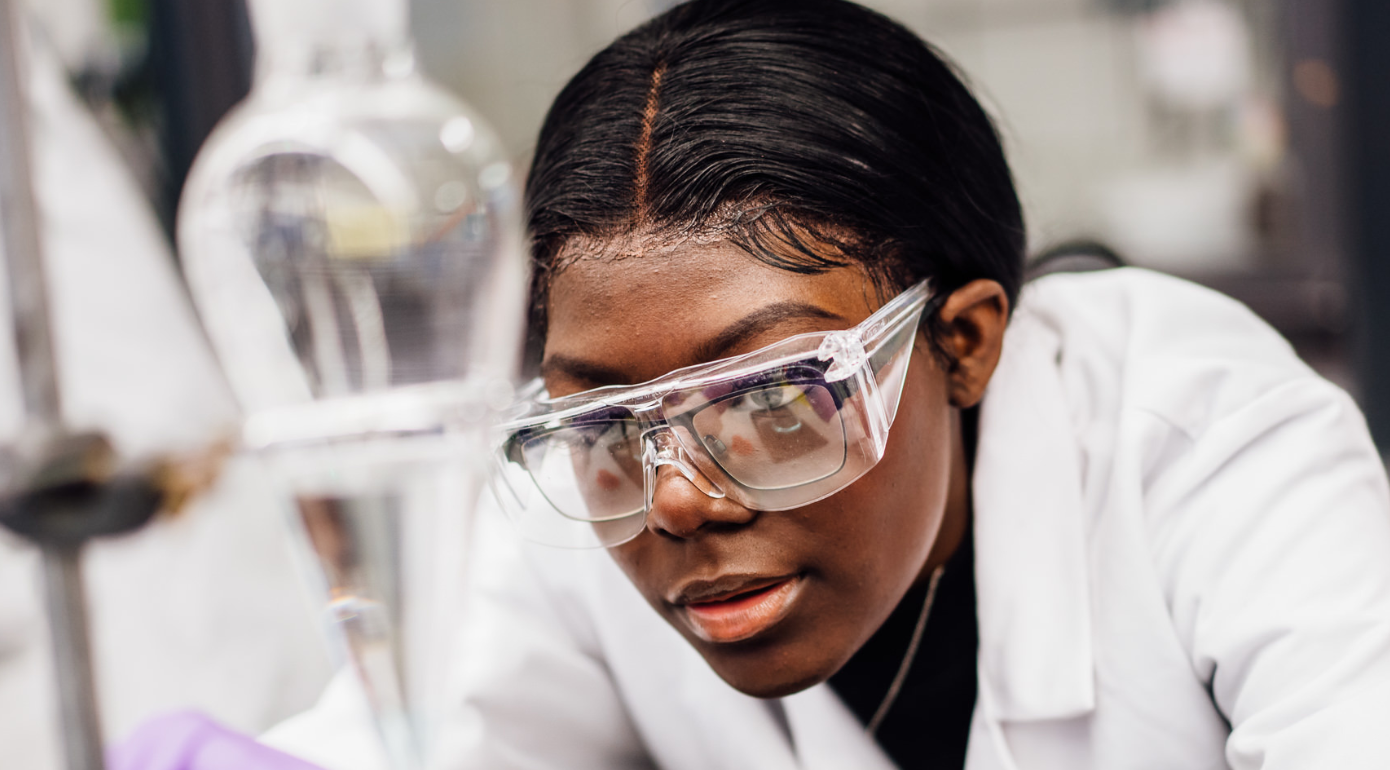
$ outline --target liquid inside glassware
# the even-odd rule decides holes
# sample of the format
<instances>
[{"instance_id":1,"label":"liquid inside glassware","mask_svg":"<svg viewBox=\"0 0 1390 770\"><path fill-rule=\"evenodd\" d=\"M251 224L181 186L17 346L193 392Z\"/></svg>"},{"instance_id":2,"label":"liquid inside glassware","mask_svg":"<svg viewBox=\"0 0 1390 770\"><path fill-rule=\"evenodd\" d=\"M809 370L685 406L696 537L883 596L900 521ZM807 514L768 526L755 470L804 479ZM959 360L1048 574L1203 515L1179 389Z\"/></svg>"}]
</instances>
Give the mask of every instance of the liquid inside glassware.
<instances>
[{"instance_id":1,"label":"liquid inside glassware","mask_svg":"<svg viewBox=\"0 0 1390 770\"><path fill-rule=\"evenodd\" d=\"M334 630L344 657L355 668L374 712L388 756L397 767L424 767L445 697L453 658L450 647L463 606L464 561L474 504L486 467L476 445L463 432L448 436L437 433L365 440L340 441L275 449L266 454L273 476L293 505L295 528L312 567L308 571L324 596L325 620Z\"/></svg>"},{"instance_id":2,"label":"liquid inside glassware","mask_svg":"<svg viewBox=\"0 0 1390 770\"><path fill-rule=\"evenodd\" d=\"M497 248L497 230L466 185L444 179L418 183L420 188L436 187L436 204L422 213L398 212L338 160L306 152L283 152L265 156L235 173L232 203L236 227L288 327L289 340L314 392L334 396L456 377L468 370L470 349L460 330L470 328L469 296L442 287L474 287L488 284L489 257ZM398 127L382 128L378 144L403 131Z\"/></svg>"}]
</instances>

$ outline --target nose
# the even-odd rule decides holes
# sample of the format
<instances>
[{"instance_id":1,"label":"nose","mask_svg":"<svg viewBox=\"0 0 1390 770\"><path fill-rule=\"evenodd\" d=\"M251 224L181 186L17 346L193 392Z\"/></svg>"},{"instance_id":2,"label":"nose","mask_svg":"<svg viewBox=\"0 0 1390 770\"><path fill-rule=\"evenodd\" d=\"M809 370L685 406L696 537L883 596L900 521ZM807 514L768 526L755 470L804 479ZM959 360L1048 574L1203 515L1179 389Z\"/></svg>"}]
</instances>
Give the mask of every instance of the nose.
<instances>
[{"instance_id":1,"label":"nose","mask_svg":"<svg viewBox=\"0 0 1390 770\"><path fill-rule=\"evenodd\" d=\"M656 469L650 487L646 527L656 534L679 539L689 539L699 532L717 526L736 526L750 523L756 516L755 512L723 497L715 498L703 492L674 468L668 465Z\"/></svg>"},{"instance_id":2,"label":"nose","mask_svg":"<svg viewBox=\"0 0 1390 770\"><path fill-rule=\"evenodd\" d=\"M700 471L668 429L647 435L644 458L647 516L647 528L658 534L682 539L689 538L709 524L735 525L747 523L755 517L754 512L727 499L719 486Z\"/></svg>"}]
</instances>

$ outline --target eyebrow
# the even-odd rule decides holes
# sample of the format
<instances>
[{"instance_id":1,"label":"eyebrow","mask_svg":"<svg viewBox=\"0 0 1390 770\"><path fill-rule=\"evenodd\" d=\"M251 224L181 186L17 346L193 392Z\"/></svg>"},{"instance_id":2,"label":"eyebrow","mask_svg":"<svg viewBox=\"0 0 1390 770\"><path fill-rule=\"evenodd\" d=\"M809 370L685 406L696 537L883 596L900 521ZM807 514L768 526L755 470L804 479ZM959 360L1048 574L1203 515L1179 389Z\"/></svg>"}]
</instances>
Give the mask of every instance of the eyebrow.
<instances>
[{"instance_id":1,"label":"eyebrow","mask_svg":"<svg viewBox=\"0 0 1390 770\"><path fill-rule=\"evenodd\" d=\"M747 315L731 324L718 334L697 348L699 361L711 361L723 357L729 350L751 338L789 320L804 318L825 319L843 321L841 316L811 304L797 301L782 301L765 306Z\"/></svg>"},{"instance_id":2,"label":"eyebrow","mask_svg":"<svg viewBox=\"0 0 1390 770\"><path fill-rule=\"evenodd\" d=\"M615 369L583 359L560 354L555 354L546 358L541 364L539 373L543 379L559 373L569 378L598 385L624 384L629 379Z\"/></svg>"},{"instance_id":3,"label":"eyebrow","mask_svg":"<svg viewBox=\"0 0 1390 770\"><path fill-rule=\"evenodd\" d=\"M697 362L708 362L723 357L729 350L753 337L789 320L808 318L845 321L840 315L808 303L795 301L781 301L758 309L729 325L709 340L699 345L696 350ZM540 373L543 377L558 374L597 385L626 384L630 380L619 370L581 358L555 353L541 363Z\"/></svg>"}]
</instances>

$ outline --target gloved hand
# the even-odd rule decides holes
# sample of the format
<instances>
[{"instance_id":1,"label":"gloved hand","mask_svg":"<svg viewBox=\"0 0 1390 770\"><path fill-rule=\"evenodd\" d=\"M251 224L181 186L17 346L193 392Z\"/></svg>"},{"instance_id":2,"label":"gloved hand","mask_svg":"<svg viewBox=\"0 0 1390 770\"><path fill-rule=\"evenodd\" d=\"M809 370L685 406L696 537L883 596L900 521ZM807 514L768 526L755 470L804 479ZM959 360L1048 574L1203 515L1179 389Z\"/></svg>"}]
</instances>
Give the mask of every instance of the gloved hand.
<instances>
[{"instance_id":1,"label":"gloved hand","mask_svg":"<svg viewBox=\"0 0 1390 770\"><path fill-rule=\"evenodd\" d=\"M316 766L257 743L253 738L225 728L200 712L184 711L157 717L140 726L130 737L107 753L107 770L322 770Z\"/></svg>"}]
</instances>

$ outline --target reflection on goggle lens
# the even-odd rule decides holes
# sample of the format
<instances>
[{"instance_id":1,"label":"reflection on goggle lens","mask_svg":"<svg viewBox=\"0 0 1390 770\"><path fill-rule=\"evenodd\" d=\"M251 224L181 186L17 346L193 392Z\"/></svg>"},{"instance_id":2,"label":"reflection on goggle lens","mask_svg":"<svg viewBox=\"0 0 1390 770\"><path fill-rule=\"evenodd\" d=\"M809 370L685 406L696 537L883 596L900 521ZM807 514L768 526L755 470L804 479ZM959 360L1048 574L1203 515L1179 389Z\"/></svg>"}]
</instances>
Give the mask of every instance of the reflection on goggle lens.
<instances>
[{"instance_id":1,"label":"reflection on goggle lens","mask_svg":"<svg viewBox=\"0 0 1390 770\"><path fill-rule=\"evenodd\" d=\"M626 409L610 409L604 419L589 419L525 438L521 444L521 452L524 462L542 493L555 508L567 517L590 521L610 519L640 512L643 506L643 485L639 422ZM628 415L620 418L615 413Z\"/></svg>"},{"instance_id":2,"label":"reflection on goggle lens","mask_svg":"<svg viewBox=\"0 0 1390 770\"><path fill-rule=\"evenodd\" d=\"M753 489L780 489L815 482L836 472L844 465L846 450L845 430L839 414L838 401L824 382L802 381L768 385L748 390L739 390L683 415L716 464L738 483Z\"/></svg>"}]
</instances>

